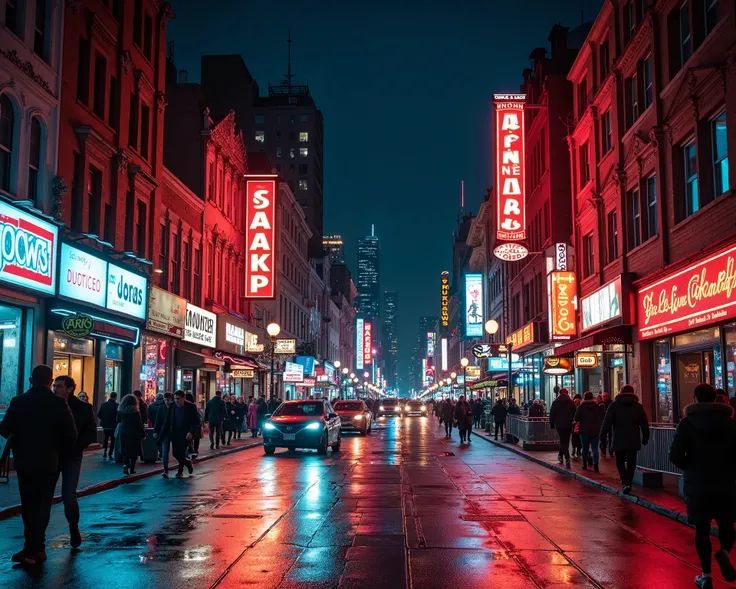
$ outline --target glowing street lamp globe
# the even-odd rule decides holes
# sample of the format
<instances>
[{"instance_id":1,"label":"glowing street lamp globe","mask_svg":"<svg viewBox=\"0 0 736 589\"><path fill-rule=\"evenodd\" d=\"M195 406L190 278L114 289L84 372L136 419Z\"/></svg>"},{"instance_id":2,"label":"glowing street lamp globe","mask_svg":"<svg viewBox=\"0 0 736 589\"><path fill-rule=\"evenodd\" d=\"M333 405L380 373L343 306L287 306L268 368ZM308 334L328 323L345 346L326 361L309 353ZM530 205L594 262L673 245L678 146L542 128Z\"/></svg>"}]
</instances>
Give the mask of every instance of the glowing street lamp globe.
<instances>
[{"instance_id":1,"label":"glowing street lamp globe","mask_svg":"<svg viewBox=\"0 0 736 589\"><path fill-rule=\"evenodd\" d=\"M467 358L463 357L460 361L460 365L461 364L463 368L467 367L469 363L469 361Z\"/></svg>"},{"instance_id":2,"label":"glowing street lamp globe","mask_svg":"<svg viewBox=\"0 0 736 589\"><path fill-rule=\"evenodd\" d=\"M341 363L340 360L336 360L334 363L334 367L338 369L341 367Z\"/></svg>"},{"instance_id":3,"label":"glowing street lamp globe","mask_svg":"<svg viewBox=\"0 0 736 589\"><path fill-rule=\"evenodd\" d=\"M270 337L277 337L281 331L281 327L276 323L271 323L266 328L267 332Z\"/></svg>"},{"instance_id":4,"label":"glowing street lamp globe","mask_svg":"<svg viewBox=\"0 0 736 589\"><path fill-rule=\"evenodd\" d=\"M495 335L498 331L500 326L499 326L498 322L492 319L489 319L485 324L485 331L490 335Z\"/></svg>"}]
</instances>

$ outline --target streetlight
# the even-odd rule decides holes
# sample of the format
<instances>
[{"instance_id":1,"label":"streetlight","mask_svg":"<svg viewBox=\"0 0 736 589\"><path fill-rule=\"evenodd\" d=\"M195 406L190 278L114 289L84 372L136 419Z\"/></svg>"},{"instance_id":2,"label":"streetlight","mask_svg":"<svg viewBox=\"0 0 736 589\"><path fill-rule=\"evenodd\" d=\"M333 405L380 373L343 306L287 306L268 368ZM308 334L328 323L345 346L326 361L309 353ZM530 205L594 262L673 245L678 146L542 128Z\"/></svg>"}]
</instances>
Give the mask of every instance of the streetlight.
<instances>
[{"instance_id":1,"label":"streetlight","mask_svg":"<svg viewBox=\"0 0 736 589\"><path fill-rule=\"evenodd\" d=\"M368 371L364 371L363 375L366 380L370 377L370 373Z\"/></svg>"},{"instance_id":2,"label":"streetlight","mask_svg":"<svg viewBox=\"0 0 736 589\"><path fill-rule=\"evenodd\" d=\"M485 324L485 330L490 336L494 336L498 331L500 327L498 322L490 318Z\"/></svg>"},{"instance_id":3,"label":"streetlight","mask_svg":"<svg viewBox=\"0 0 736 589\"><path fill-rule=\"evenodd\" d=\"M460 363L463 368L463 395L466 396L466 369L469 363L469 360L465 357L463 357L460 361Z\"/></svg>"},{"instance_id":4,"label":"streetlight","mask_svg":"<svg viewBox=\"0 0 736 589\"><path fill-rule=\"evenodd\" d=\"M457 376L457 373L453 371L450 376L452 380L455 380Z\"/></svg>"},{"instance_id":5,"label":"streetlight","mask_svg":"<svg viewBox=\"0 0 736 589\"><path fill-rule=\"evenodd\" d=\"M345 386L345 398L347 398L347 376L349 372L349 370L347 367L343 367L341 372L342 374L341 378L340 393L342 390L342 385L344 382Z\"/></svg>"},{"instance_id":6,"label":"streetlight","mask_svg":"<svg viewBox=\"0 0 736 589\"><path fill-rule=\"evenodd\" d=\"M270 392L270 401L273 405L274 399L274 390L275 386L274 379L274 375L275 341L281 330L281 326L276 323L271 323L267 325L266 330L270 338L271 347L271 351Z\"/></svg>"}]
</instances>

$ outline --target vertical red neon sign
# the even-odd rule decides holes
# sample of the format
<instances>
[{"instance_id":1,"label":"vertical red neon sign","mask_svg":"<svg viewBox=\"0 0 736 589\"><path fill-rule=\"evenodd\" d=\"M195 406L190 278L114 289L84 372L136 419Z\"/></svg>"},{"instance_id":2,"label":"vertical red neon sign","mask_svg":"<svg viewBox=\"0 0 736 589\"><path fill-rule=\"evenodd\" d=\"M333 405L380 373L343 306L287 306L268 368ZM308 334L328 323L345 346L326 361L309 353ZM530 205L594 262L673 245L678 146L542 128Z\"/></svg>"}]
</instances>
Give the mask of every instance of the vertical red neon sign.
<instances>
[{"instance_id":1,"label":"vertical red neon sign","mask_svg":"<svg viewBox=\"0 0 736 589\"><path fill-rule=\"evenodd\" d=\"M276 236L275 231L276 201L276 180L248 180L247 184L246 237L245 299L269 299L275 297L275 264L276 258L274 254Z\"/></svg>"},{"instance_id":2,"label":"vertical red neon sign","mask_svg":"<svg viewBox=\"0 0 736 589\"><path fill-rule=\"evenodd\" d=\"M369 321L364 323L363 338L363 361L364 365L370 365L372 362L372 325Z\"/></svg>"},{"instance_id":3,"label":"vertical red neon sign","mask_svg":"<svg viewBox=\"0 0 736 589\"><path fill-rule=\"evenodd\" d=\"M525 156L524 115L525 95L521 94L508 95L502 94L494 94L493 102L494 106L496 175L497 215L497 239L501 241L524 241L526 237L525 206Z\"/></svg>"}]
</instances>

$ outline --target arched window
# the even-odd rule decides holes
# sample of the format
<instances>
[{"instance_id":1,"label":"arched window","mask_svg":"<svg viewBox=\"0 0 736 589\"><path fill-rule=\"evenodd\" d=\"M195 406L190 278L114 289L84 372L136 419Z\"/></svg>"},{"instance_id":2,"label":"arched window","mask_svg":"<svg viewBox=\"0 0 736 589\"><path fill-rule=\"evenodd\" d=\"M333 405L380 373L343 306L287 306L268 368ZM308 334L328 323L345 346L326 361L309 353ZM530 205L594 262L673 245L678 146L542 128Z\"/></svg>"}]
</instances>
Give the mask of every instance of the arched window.
<instances>
[{"instance_id":1,"label":"arched window","mask_svg":"<svg viewBox=\"0 0 736 589\"><path fill-rule=\"evenodd\" d=\"M11 167L14 127L14 114L12 105L9 99L4 95L0 97L0 189L10 192L10 187Z\"/></svg>"},{"instance_id":2,"label":"arched window","mask_svg":"<svg viewBox=\"0 0 736 589\"><path fill-rule=\"evenodd\" d=\"M41 123L37 117L31 117L30 134L29 166L28 185L28 198L36 202L38 194L38 179L40 167L42 134Z\"/></svg>"}]
</instances>

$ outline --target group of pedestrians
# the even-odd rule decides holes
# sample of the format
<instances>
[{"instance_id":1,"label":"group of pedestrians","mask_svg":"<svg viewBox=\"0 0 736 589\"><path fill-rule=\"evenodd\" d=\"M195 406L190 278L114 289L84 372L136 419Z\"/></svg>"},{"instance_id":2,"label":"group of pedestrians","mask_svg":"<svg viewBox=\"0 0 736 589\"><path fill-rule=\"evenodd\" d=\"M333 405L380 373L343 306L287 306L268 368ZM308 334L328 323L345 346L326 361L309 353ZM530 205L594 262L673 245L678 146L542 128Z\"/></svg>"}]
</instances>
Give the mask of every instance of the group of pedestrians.
<instances>
[{"instance_id":1,"label":"group of pedestrians","mask_svg":"<svg viewBox=\"0 0 736 589\"><path fill-rule=\"evenodd\" d=\"M209 425L210 449L214 450L219 449L220 445L229 446L232 439L240 439L243 432L249 430L252 438L257 438L260 433L267 414L271 413L282 403L281 398L268 403L264 394L259 397L250 396L246 402L245 398L232 395L223 396L221 391L216 391L215 395L206 405L203 422Z\"/></svg>"},{"instance_id":2,"label":"group of pedestrians","mask_svg":"<svg viewBox=\"0 0 736 589\"><path fill-rule=\"evenodd\" d=\"M453 426L458 428L460 439L460 443L471 443L471 436L472 428L479 426L483 409L483 405L480 399L472 399L466 400L465 395L460 395L456 403L450 398L435 401L434 406L434 413L438 420L440 427L444 424L445 430L445 437L449 439L452 437Z\"/></svg>"}]
</instances>

